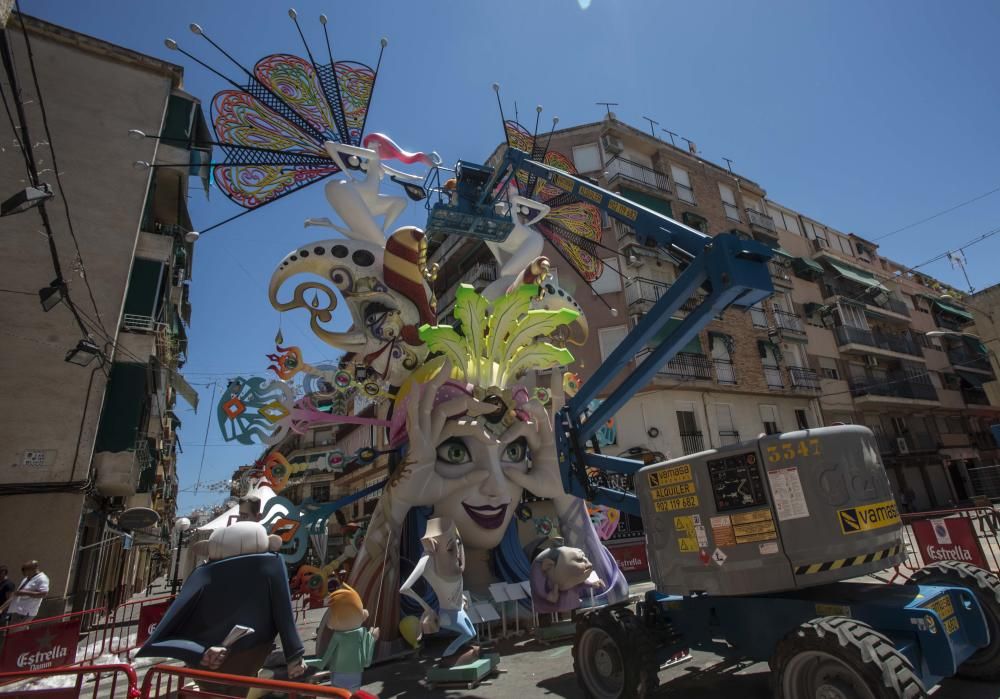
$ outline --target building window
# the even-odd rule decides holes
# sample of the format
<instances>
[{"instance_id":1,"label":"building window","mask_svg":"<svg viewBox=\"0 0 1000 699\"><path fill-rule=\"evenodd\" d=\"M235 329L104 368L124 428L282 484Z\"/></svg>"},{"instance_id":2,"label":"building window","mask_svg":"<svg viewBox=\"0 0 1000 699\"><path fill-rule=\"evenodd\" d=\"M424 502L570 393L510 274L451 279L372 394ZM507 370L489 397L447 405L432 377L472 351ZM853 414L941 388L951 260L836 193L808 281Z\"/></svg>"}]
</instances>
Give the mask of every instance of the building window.
<instances>
[{"instance_id":1,"label":"building window","mask_svg":"<svg viewBox=\"0 0 1000 699\"><path fill-rule=\"evenodd\" d=\"M780 432L778 417L778 411L776 405L760 404L759 410L765 433L769 435L776 434Z\"/></svg>"},{"instance_id":2,"label":"building window","mask_svg":"<svg viewBox=\"0 0 1000 699\"><path fill-rule=\"evenodd\" d=\"M602 259L603 265L603 270L601 276L594 280L591 285L594 292L598 294L607 294L621 291L622 287L621 282L621 276L619 270L619 263L617 258Z\"/></svg>"},{"instance_id":3,"label":"building window","mask_svg":"<svg viewBox=\"0 0 1000 699\"><path fill-rule=\"evenodd\" d=\"M329 502L330 498L330 485L328 484L313 485L311 489L311 496L314 502Z\"/></svg>"},{"instance_id":4,"label":"building window","mask_svg":"<svg viewBox=\"0 0 1000 699\"><path fill-rule=\"evenodd\" d=\"M802 430L806 430L810 428L807 412L805 409L795 409L794 414L795 412L796 421L798 429Z\"/></svg>"},{"instance_id":5,"label":"building window","mask_svg":"<svg viewBox=\"0 0 1000 699\"><path fill-rule=\"evenodd\" d=\"M578 172L583 173L591 172L600 170L602 166L600 150L596 143L592 143L573 147L572 152L574 164Z\"/></svg>"},{"instance_id":6,"label":"building window","mask_svg":"<svg viewBox=\"0 0 1000 699\"><path fill-rule=\"evenodd\" d=\"M675 183L677 197L682 201L691 204L696 204L692 187L690 182L689 175L687 171L675 165L671 165L671 175Z\"/></svg>"},{"instance_id":7,"label":"building window","mask_svg":"<svg viewBox=\"0 0 1000 699\"><path fill-rule=\"evenodd\" d=\"M718 187L727 218L734 221L739 221L741 220L736 202L734 191L726 185L719 183Z\"/></svg>"},{"instance_id":8,"label":"building window","mask_svg":"<svg viewBox=\"0 0 1000 699\"><path fill-rule=\"evenodd\" d=\"M905 418L897 416L892 416L890 419L894 434L898 436L905 436L909 431Z\"/></svg>"},{"instance_id":9,"label":"building window","mask_svg":"<svg viewBox=\"0 0 1000 699\"><path fill-rule=\"evenodd\" d=\"M821 375L825 378L836 380L840 380L839 372L836 359L824 357L817 357Z\"/></svg>"},{"instance_id":10,"label":"building window","mask_svg":"<svg viewBox=\"0 0 1000 699\"><path fill-rule=\"evenodd\" d=\"M740 439L739 433L735 426L732 415L731 406L728 404L716 404L715 409L717 428L720 442L720 446L725 446L738 443Z\"/></svg>"},{"instance_id":11,"label":"building window","mask_svg":"<svg viewBox=\"0 0 1000 699\"><path fill-rule=\"evenodd\" d=\"M865 314L862 309L852 304L842 303L838 303L838 308L843 325L864 330L870 330Z\"/></svg>"},{"instance_id":12,"label":"building window","mask_svg":"<svg viewBox=\"0 0 1000 699\"><path fill-rule=\"evenodd\" d=\"M737 383L735 368L730 352L730 348L733 343L732 338L718 333L709 333L710 350L717 380L721 384L727 384L731 385Z\"/></svg>"},{"instance_id":13,"label":"building window","mask_svg":"<svg viewBox=\"0 0 1000 699\"><path fill-rule=\"evenodd\" d=\"M704 450L704 445L701 432L698 427L696 415L694 411L694 404L689 402L678 402L676 414L679 432L681 437L683 454L691 454Z\"/></svg>"},{"instance_id":14,"label":"building window","mask_svg":"<svg viewBox=\"0 0 1000 699\"><path fill-rule=\"evenodd\" d=\"M624 339L628 333L628 328L624 325L617 325L598 329L598 334L599 344L601 352L602 360L606 361L610 355Z\"/></svg>"}]
</instances>

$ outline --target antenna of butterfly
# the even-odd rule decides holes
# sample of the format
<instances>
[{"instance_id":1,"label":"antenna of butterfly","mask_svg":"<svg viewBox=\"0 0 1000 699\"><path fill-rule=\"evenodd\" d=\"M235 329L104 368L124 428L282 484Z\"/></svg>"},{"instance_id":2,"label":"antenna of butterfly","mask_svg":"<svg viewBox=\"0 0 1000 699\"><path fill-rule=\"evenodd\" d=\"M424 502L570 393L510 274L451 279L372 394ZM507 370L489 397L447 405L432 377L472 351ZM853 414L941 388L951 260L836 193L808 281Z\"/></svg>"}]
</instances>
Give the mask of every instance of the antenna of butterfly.
<instances>
[{"instance_id":1,"label":"antenna of butterfly","mask_svg":"<svg viewBox=\"0 0 1000 699\"><path fill-rule=\"evenodd\" d=\"M554 132L555 128L559 121L559 117L553 117L552 124L546 143L545 148L545 153L547 153L552 136Z\"/></svg>"},{"instance_id":2,"label":"antenna of butterfly","mask_svg":"<svg viewBox=\"0 0 1000 699\"><path fill-rule=\"evenodd\" d=\"M190 144L190 139L182 139L148 134L138 129L131 129L128 133L129 137L135 139L150 138L148 139L186 144ZM282 155L287 155L288 151L282 150L240 145L239 147L241 151L250 151L262 153ZM222 148L227 147L233 147L234 144L227 144L211 140L200 140L199 144L206 145L210 145ZM313 159L315 165L324 165L328 164L328 159L316 155ZM308 164L303 162L310 156L300 155L293 164ZM224 164L228 165L232 163L213 163L216 164ZM179 164L173 164L172 167L179 167Z\"/></svg>"},{"instance_id":3,"label":"antenna of butterfly","mask_svg":"<svg viewBox=\"0 0 1000 699\"><path fill-rule=\"evenodd\" d=\"M541 105L537 105L535 110L536 112L536 118L533 135L533 144L537 138L538 128L541 112L542 114L543 108Z\"/></svg>"},{"instance_id":4,"label":"antenna of butterfly","mask_svg":"<svg viewBox=\"0 0 1000 699\"><path fill-rule=\"evenodd\" d=\"M370 95L375 95L375 87L379 71L385 48L388 46L388 40L385 36L380 39L380 50L379 55L374 73L370 90ZM368 116L370 109L366 109L364 115L360 132L363 137Z\"/></svg>"},{"instance_id":5,"label":"antenna of butterfly","mask_svg":"<svg viewBox=\"0 0 1000 699\"><path fill-rule=\"evenodd\" d=\"M178 42L171 38L164 39L165 46L170 50L177 51L195 62L207 70L220 78L234 87L242 91L243 87L219 71L213 68L184 49L179 46ZM192 28L199 26L193 23Z\"/></svg>"},{"instance_id":6,"label":"antenna of butterfly","mask_svg":"<svg viewBox=\"0 0 1000 699\"><path fill-rule=\"evenodd\" d=\"M502 123L503 130L508 148L510 147L510 140L507 133L506 122L502 107L502 103L500 95L500 87L499 83L492 83L492 88L496 95L497 101Z\"/></svg>"},{"instance_id":7,"label":"antenna of butterfly","mask_svg":"<svg viewBox=\"0 0 1000 699\"><path fill-rule=\"evenodd\" d=\"M310 62L316 70L316 62L310 49L300 25L297 19L297 13L294 8L290 8L287 13L294 23L310 61Z\"/></svg>"}]
</instances>

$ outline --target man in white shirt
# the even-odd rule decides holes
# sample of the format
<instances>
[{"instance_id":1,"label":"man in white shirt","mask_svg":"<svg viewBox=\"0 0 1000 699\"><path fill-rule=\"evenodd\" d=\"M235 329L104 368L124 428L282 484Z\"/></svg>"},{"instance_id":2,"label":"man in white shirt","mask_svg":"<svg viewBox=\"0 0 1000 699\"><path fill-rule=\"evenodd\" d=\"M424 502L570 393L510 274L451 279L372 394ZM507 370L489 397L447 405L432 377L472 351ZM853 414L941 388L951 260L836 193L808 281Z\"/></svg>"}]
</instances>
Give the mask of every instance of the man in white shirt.
<instances>
[{"instance_id":1,"label":"man in white shirt","mask_svg":"<svg viewBox=\"0 0 1000 699\"><path fill-rule=\"evenodd\" d=\"M13 594L13 600L8 608L10 625L32 620L37 614L42 601L49 592L49 578L39 570L39 561L28 561L21 567L24 577Z\"/></svg>"}]
</instances>

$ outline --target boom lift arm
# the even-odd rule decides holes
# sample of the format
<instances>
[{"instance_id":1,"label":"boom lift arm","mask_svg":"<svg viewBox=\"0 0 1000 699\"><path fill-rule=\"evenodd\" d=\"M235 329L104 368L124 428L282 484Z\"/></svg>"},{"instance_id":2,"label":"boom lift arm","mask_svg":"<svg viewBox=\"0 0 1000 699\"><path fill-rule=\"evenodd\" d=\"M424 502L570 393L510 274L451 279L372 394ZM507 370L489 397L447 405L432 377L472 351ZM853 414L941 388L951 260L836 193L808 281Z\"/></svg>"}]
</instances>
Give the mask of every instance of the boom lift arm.
<instances>
[{"instance_id":1,"label":"boom lift arm","mask_svg":"<svg viewBox=\"0 0 1000 699\"><path fill-rule=\"evenodd\" d=\"M586 445L603 425L652 379L656 372L718 315L731 306L747 308L769 296L774 291L767 264L774 252L768 246L727 233L712 237L558 169L532 159L529 153L509 147L500 166L492 171L483 166L462 162L456 167L457 197L450 203L433 205L429 230L440 213L449 215L448 233L503 240L513 225L494 216L495 192L503 190L519 170L544 181L584 203L590 203L609 216L633 228L639 243L688 261L686 269L581 388L555 416L557 448L564 489L568 493L633 514L640 515L637 497L623 490L590 484L587 469L631 475L644 465L641 461L587 452ZM700 288L708 294L607 396L593 412L587 407L616 379L639 352L662 332L674 314L687 302L696 296Z\"/></svg>"}]
</instances>

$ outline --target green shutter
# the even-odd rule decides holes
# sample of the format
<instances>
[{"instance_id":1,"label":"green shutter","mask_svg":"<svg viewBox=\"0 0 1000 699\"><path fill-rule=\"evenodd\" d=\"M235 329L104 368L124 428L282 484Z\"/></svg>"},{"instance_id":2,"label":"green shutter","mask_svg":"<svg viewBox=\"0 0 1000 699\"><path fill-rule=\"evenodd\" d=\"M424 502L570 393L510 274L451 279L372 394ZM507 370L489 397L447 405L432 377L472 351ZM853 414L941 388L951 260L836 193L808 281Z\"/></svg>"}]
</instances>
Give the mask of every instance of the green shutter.
<instances>
[{"instance_id":1,"label":"green shutter","mask_svg":"<svg viewBox=\"0 0 1000 699\"><path fill-rule=\"evenodd\" d=\"M671 318L650 343L650 347L657 347L677 329L682 321L681 319ZM681 353L687 353L703 355L704 351L702 347L699 334L678 351Z\"/></svg>"},{"instance_id":2,"label":"green shutter","mask_svg":"<svg viewBox=\"0 0 1000 699\"><path fill-rule=\"evenodd\" d=\"M626 198L644 207L673 218L670 202L648 194L625 188L622 188L621 195Z\"/></svg>"},{"instance_id":3,"label":"green shutter","mask_svg":"<svg viewBox=\"0 0 1000 699\"><path fill-rule=\"evenodd\" d=\"M113 364L105 396L104 405L96 439L95 452L118 452L134 449L141 422L146 413L145 406L148 393L147 382L147 366L143 364L122 362Z\"/></svg>"},{"instance_id":4,"label":"green shutter","mask_svg":"<svg viewBox=\"0 0 1000 699\"><path fill-rule=\"evenodd\" d=\"M125 301L124 314L144 316L155 318L158 305L158 300L163 266L161 262L136 258L134 261Z\"/></svg>"},{"instance_id":5,"label":"green shutter","mask_svg":"<svg viewBox=\"0 0 1000 699\"><path fill-rule=\"evenodd\" d=\"M165 139L171 139L170 145L185 147L191 136L191 131L195 113L195 103L184 97L177 95L171 95L168 102L167 112L161 137Z\"/></svg>"}]
</instances>

